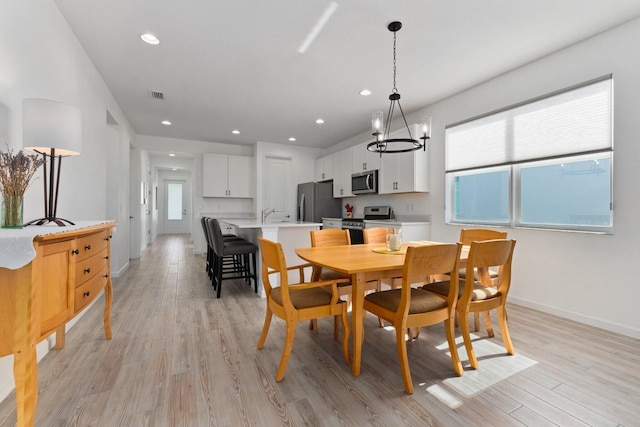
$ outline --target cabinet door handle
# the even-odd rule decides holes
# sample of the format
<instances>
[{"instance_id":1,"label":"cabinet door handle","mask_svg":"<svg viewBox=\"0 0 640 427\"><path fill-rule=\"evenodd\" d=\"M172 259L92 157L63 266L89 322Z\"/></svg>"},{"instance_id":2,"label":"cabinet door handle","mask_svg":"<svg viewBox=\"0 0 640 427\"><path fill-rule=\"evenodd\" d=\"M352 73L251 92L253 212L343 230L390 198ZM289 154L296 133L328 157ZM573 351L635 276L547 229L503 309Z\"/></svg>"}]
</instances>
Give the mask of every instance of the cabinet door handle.
<instances>
[{"instance_id":1,"label":"cabinet door handle","mask_svg":"<svg viewBox=\"0 0 640 427\"><path fill-rule=\"evenodd\" d=\"M91 245L87 245L83 248L86 250L91 250Z\"/></svg>"},{"instance_id":2,"label":"cabinet door handle","mask_svg":"<svg viewBox=\"0 0 640 427\"><path fill-rule=\"evenodd\" d=\"M85 298L90 296L90 291L87 291L83 293L83 297L85 297Z\"/></svg>"},{"instance_id":3,"label":"cabinet door handle","mask_svg":"<svg viewBox=\"0 0 640 427\"><path fill-rule=\"evenodd\" d=\"M88 268L84 270L85 275L86 274L90 273L91 269L89 268Z\"/></svg>"},{"instance_id":4,"label":"cabinet door handle","mask_svg":"<svg viewBox=\"0 0 640 427\"><path fill-rule=\"evenodd\" d=\"M105 241L109 241L110 237L109 235L108 237L104 238Z\"/></svg>"},{"instance_id":5,"label":"cabinet door handle","mask_svg":"<svg viewBox=\"0 0 640 427\"><path fill-rule=\"evenodd\" d=\"M109 258L109 256L105 256L104 259L108 260Z\"/></svg>"},{"instance_id":6,"label":"cabinet door handle","mask_svg":"<svg viewBox=\"0 0 640 427\"><path fill-rule=\"evenodd\" d=\"M79 250L77 249L75 249L70 252L74 255L78 255L79 254Z\"/></svg>"},{"instance_id":7,"label":"cabinet door handle","mask_svg":"<svg viewBox=\"0 0 640 427\"><path fill-rule=\"evenodd\" d=\"M106 274L102 277L107 278L109 277L108 274Z\"/></svg>"}]
</instances>

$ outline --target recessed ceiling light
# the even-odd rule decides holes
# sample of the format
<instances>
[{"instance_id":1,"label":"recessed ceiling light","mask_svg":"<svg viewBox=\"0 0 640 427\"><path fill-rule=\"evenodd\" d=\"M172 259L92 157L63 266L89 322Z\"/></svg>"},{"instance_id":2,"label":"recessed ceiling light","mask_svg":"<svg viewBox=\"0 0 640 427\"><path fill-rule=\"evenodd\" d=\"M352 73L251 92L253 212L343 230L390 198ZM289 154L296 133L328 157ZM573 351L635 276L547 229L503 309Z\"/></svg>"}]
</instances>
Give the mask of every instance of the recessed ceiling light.
<instances>
[{"instance_id":1,"label":"recessed ceiling light","mask_svg":"<svg viewBox=\"0 0 640 427\"><path fill-rule=\"evenodd\" d=\"M140 36L141 39L145 42L152 45L158 45L160 42L158 38L152 34L150 33L145 33Z\"/></svg>"},{"instance_id":2,"label":"recessed ceiling light","mask_svg":"<svg viewBox=\"0 0 640 427\"><path fill-rule=\"evenodd\" d=\"M295 142L296 140L296 138L294 137L290 137L288 140L291 142Z\"/></svg>"},{"instance_id":3,"label":"recessed ceiling light","mask_svg":"<svg viewBox=\"0 0 640 427\"><path fill-rule=\"evenodd\" d=\"M171 121L167 120L163 120L161 123L166 126L170 126L172 123Z\"/></svg>"},{"instance_id":4,"label":"recessed ceiling light","mask_svg":"<svg viewBox=\"0 0 640 427\"><path fill-rule=\"evenodd\" d=\"M361 96L367 96L371 95L372 92L371 91L367 89L364 89L359 92Z\"/></svg>"},{"instance_id":5,"label":"recessed ceiling light","mask_svg":"<svg viewBox=\"0 0 640 427\"><path fill-rule=\"evenodd\" d=\"M173 171L177 171L177 168L172 168Z\"/></svg>"},{"instance_id":6,"label":"recessed ceiling light","mask_svg":"<svg viewBox=\"0 0 640 427\"><path fill-rule=\"evenodd\" d=\"M325 122L322 118L318 118L315 122L317 124L324 124Z\"/></svg>"},{"instance_id":7,"label":"recessed ceiling light","mask_svg":"<svg viewBox=\"0 0 640 427\"><path fill-rule=\"evenodd\" d=\"M238 130L232 130L232 133L238 135L236 134L240 134L240 131Z\"/></svg>"},{"instance_id":8,"label":"recessed ceiling light","mask_svg":"<svg viewBox=\"0 0 640 427\"><path fill-rule=\"evenodd\" d=\"M170 157L174 157L177 155L174 153L170 153L169 155Z\"/></svg>"}]
</instances>

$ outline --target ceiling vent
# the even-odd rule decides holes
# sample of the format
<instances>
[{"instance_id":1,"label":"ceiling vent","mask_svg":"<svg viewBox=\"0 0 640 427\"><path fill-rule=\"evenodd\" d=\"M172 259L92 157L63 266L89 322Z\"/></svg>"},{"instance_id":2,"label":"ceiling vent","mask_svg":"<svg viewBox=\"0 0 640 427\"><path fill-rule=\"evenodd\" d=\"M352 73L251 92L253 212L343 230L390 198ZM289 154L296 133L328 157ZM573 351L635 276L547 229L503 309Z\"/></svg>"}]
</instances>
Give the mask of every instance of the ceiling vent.
<instances>
[{"instance_id":1,"label":"ceiling vent","mask_svg":"<svg viewBox=\"0 0 640 427\"><path fill-rule=\"evenodd\" d=\"M151 97L154 99L160 100L164 100L164 93L159 91L154 91L152 90L149 92Z\"/></svg>"}]
</instances>

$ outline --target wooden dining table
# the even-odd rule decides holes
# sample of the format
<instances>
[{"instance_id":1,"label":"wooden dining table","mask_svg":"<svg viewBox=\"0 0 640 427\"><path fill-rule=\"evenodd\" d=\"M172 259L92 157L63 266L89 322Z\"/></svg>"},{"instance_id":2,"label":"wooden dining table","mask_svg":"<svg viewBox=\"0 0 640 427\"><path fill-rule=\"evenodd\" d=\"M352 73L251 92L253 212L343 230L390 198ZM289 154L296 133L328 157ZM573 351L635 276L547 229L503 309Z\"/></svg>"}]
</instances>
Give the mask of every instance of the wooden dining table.
<instances>
[{"instance_id":1,"label":"wooden dining table","mask_svg":"<svg viewBox=\"0 0 640 427\"><path fill-rule=\"evenodd\" d=\"M335 246L296 248L296 254L304 260L312 264L330 269L346 276L350 276L352 285L352 311L351 315L353 342L352 372L355 377L360 374L364 328L364 306L365 282L387 278L401 277L407 246L440 244L440 242L425 241L405 242L399 252L388 252L384 250L384 245L376 244L366 244ZM463 250L461 261L466 261L467 250Z\"/></svg>"}]
</instances>

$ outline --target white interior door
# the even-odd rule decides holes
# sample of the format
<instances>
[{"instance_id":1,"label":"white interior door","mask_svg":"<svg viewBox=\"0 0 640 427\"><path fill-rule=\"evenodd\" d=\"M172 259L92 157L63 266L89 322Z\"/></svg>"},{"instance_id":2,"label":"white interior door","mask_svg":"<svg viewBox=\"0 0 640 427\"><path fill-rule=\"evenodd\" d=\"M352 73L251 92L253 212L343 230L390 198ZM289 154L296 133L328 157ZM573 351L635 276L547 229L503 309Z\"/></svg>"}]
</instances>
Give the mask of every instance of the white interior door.
<instances>
[{"instance_id":1,"label":"white interior door","mask_svg":"<svg viewBox=\"0 0 640 427\"><path fill-rule=\"evenodd\" d=\"M186 181L180 180L164 180L165 207L164 220L164 229L166 234L180 234L188 232L188 191Z\"/></svg>"},{"instance_id":2,"label":"white interior door","mask_svg":"<svg viewBox=\"0 0 640 427\"><path fill-rule=\"evenodd\" d=\"M292 159L272 156L265 156L265 178L263 182L263 209L273 208L277 211L269 216L267 220L295 220L296 216L294 210L295 201L294 199L292 177Z\"/></svg>"}]
</instances>

